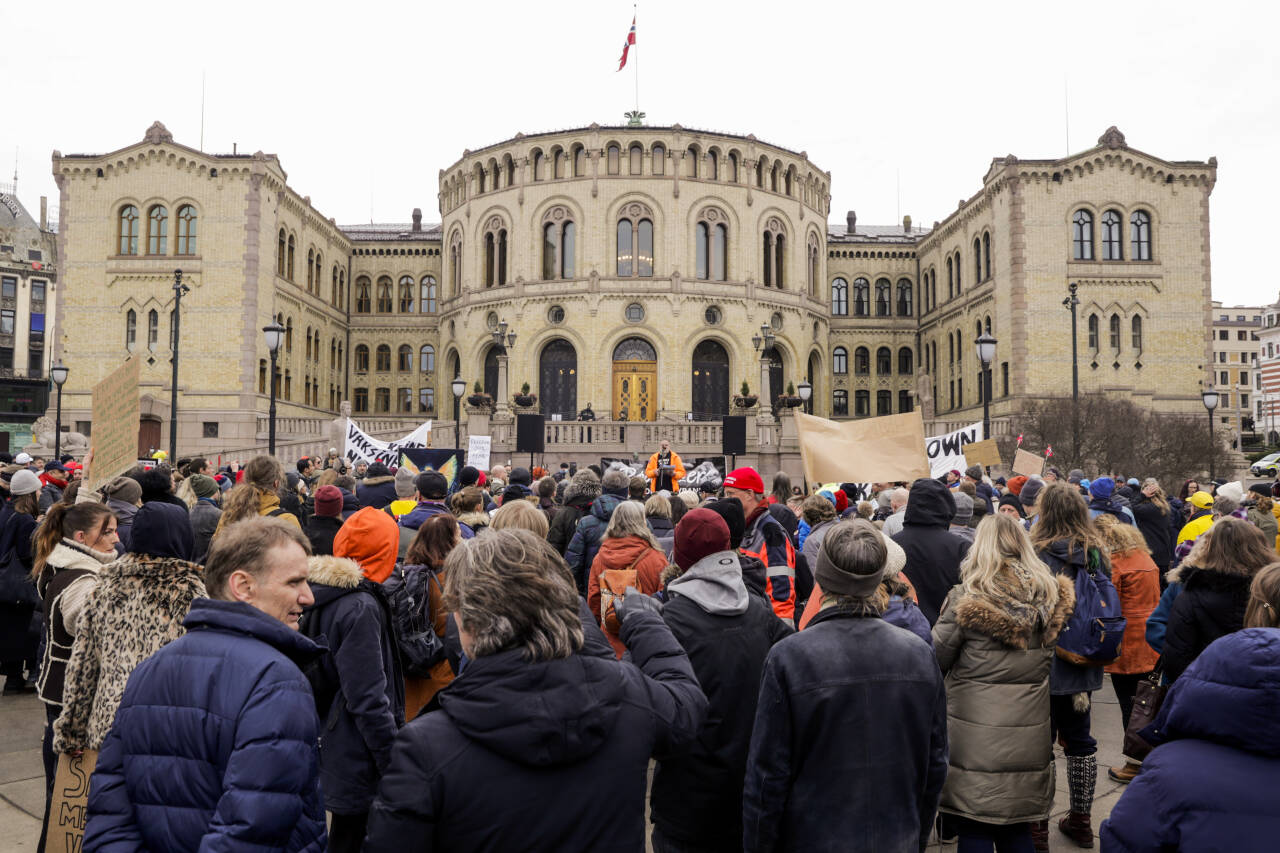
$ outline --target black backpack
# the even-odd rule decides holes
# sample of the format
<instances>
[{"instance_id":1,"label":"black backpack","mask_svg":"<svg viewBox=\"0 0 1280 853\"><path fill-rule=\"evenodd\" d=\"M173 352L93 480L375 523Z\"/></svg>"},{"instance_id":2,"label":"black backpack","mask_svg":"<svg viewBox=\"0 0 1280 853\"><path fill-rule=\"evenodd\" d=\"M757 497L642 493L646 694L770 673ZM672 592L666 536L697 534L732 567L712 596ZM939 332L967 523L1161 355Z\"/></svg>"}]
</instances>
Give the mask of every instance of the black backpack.
<instances>
[{"instance_id":1,"label":"black backpack","mask_svg":"<svg viewBox=\"0 0 1280 853\"><path fill-rule=\"evenodd\" d=\"M430 677L432 669L447 657L444 640L435 633L430 615L429 592L432 584L440 588L436 572L425 566L411 566L409 572L399 566L383 584L390 606L397 644L400 652L404 675L421 678Z\"/></svg>"}]
</instances>

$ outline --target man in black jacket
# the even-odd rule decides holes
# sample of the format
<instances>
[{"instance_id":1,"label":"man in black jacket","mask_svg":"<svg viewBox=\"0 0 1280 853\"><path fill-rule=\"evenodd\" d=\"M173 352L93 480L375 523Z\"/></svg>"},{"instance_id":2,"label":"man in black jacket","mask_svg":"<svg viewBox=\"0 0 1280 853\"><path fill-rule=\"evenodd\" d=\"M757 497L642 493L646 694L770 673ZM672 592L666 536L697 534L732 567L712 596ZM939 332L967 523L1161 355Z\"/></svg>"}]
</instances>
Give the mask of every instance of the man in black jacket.
<instances>
[{"instance_id":1,"label":"man in black jacket","mask_svg":"<svg viewBox=\"0 0 1280 853\"><path fill-rule=\"evenodd\" d=\"M668 583L663 619L687 654L708 699L708 718L695 741L685 751L659 761L651 792L652 848L655 853L671 850L741 851L742 790L761 673L771 646L795 631L777 618L763 596L748 595L736 553L730 549L730 533L725 519L711 509L699 508L686 513L675 528L673 558L682 573Z\"/></svg>"},{"instance_id":2,"label":"man in black jacket","mask_svg":"<svg viewBox=\"0 0 1280 853\"><path fill-rule=\"evenodd\" d=\"M919 606L931 625L937 621L941 607L950 589L960 582L959 566L971 544L947 531L956 511L955 502L948 488L934 478L919 478L911 486L902 531L891 537L906 552L906 565L904 571L916 592Z\"/></svg>"}]
</instances>

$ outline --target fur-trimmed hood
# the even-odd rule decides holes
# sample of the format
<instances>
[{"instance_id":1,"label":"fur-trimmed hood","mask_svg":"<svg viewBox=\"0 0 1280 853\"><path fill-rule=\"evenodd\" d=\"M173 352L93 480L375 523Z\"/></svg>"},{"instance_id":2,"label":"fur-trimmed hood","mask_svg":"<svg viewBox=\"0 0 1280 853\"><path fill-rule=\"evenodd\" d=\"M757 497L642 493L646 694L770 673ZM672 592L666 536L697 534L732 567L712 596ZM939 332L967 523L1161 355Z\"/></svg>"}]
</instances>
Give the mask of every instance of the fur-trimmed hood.
<instances>
[{"instance_id":1,"label":"fur-trimmed hood","mask_svg":"<svg viewBox=\"0 0 1280 853\"><path fill-rule=\"evenodd\" d=\"M394 475L387 475L389 476L368 477L364 478L360 483L361 486L368 487L388 483L394 483L395 479Z\"/></svg>"},{"instance_id":2,"label":"fur-trimmed hood","mask_svg":"<svg viewBox=\"0 0 1280 853\"><path fill-rule=\"evenodd\" d=\"M1038 630L1043 626L1042 645L1047 647L1054 644L1063 626L1074 609L1075 600L1073 584L1067 577L1055 576L1058 587L1058 600L1049 613L1047 624L1041 626L1039 602L1013 602L1012 606L1007 602L997 603L988 599L961 593L955 606L955 619L960 626L989 636L1014 649L1026 649Z\"/></svg>"},{"instance_id":3,"label":"fur-trimmed hood","mask_svg":"<svg viewBox=\"0 0 1280 853\"><path fill-rule=\"evenodd\" d=\"M492 520L488 514L483 512L469 512L458 516L457 521L461 524L465 524L475 530L481 527L486 527L490 525Z\"/></svg>"},{"instance_id":4,"label":"fur-trimmed hood","mask_svg":"<svg viewBox=\"0 0 1280 853\"><path fill-rule=\"evenodd\" d=\"M1167 573L1167 580L1171 583L1181 583L1186 590L1202 587L1225 588L1235 588L1242 585L1249 586L1255 573L1242 566L1237 565L1209 568L1196 565L1190 565L1186 561Z\"/></svg>"},{"instance_id":5,"label":"fur-trimmed hood","mask_svg":"<svg viewBox=\"0 0 1280 853\"><path fill-rule=\"evenodd\" d=\"M329 586L345 589L352 589L359 585L364 576L360 566L355 560L331 556L313 556L308 559L308 583Z\"/></svg>"},{"instance_id":6,"label":"fur-trimmed hood","mask_svg":"<svg viewBox=\"0 0 1280 853\"><path fill-rule=\"evenodd\" d=\"M600 481L591 470L587 469L577 473L566 488L564 494L563 501L565 505L569 505L572 501L578 501L583 508L588 505L603 492Z\"/></svg>"},{"instance_id":7,"label":"fur-trimmed hood","mask_svg":"<svg viewBox=\"0 0 1280 853\"><path fill-rule=\"evenodd\" d=\"M45 562L57 570L78 569L97 573L107 564L115 561L119 556L114 550L106 552L98 552L65 537L61 542L56 545Z\"/></svg>"}]
</instances>

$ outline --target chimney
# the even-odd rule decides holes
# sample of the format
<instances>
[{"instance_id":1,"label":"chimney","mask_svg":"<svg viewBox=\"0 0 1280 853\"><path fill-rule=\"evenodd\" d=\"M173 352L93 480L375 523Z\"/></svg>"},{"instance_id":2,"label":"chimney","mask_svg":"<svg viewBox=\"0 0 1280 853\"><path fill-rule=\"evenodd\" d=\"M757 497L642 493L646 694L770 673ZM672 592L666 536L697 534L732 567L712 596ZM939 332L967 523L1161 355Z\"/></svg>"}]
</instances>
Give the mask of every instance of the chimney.
<instances>
[{"instance_id":1,"label":"chimney","mask_svg":"<svg viewBox=\"0 0 1280 853\"><path fill-rule=\"evenodd\" d=\"M847 234L853 234L856 230L856 212L852 210L848 211L846 216L847 228Z\"/></svg>"},{"instance_id":2,"label":"chimney","mask_svg":"<svg viewBox=\"0 0 1280 853\"><path fill-rule=\"evenodd\" d=\"M40 196L40 229L43 231L48 230L48 205L47 196Z\"/></svg>"},{"instance_id":3,"label":"chimney","mask_svg":"<svg viewBox=\"0 0 1280 853\"><path fill-rule=\"evenodd\" d=\"M421 225L422 221L422 213L420 208L414 208L412 212L412 232L420 232L422 229Z\"/></svg>"},{"instance_id":4,"label":"chimney","mask_svg":"<svg viewBox=\"0 0 1280 853\"><path fill-rule=\"evenodd\" d=\"M910 234L912 226L912 220L910 215L904 215L903 220L903 229L905 234Z\"/></svg>"}]
</instances>

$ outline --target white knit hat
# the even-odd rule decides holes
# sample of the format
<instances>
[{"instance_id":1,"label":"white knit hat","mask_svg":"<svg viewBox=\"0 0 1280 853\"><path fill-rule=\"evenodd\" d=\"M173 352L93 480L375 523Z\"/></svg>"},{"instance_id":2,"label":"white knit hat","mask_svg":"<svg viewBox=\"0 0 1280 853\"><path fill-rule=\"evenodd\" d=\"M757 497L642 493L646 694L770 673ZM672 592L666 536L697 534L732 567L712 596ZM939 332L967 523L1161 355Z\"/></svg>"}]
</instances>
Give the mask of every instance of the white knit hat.
<instances>
[{"instance_id":1,"label":"white knit hat","mask_svg":"<svg viewBox=\"0 0 1280 853\"><path fill-rule=\"evenodd\" d=\"M41 489L41 484L37 475L28 469L20 469L13 474L10 483L10 492L14 497L34 493Z\"/></svg>"}]
</instances>

